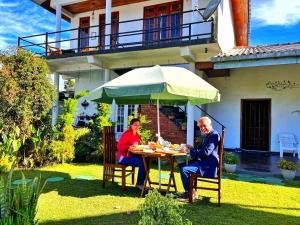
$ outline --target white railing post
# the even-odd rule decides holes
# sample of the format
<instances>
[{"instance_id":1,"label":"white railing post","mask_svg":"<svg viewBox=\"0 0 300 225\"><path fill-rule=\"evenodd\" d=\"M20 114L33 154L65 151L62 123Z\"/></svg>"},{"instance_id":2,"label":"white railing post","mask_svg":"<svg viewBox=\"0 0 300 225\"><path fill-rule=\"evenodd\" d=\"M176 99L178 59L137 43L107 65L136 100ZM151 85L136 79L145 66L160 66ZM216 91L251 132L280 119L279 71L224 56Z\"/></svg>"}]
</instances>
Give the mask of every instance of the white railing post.
<instances>
[{"instance_id":1,"label":"white railing post","mask_svg":"<svg viewBox=\"0 0 300 225\"><path fill-rule=\"evenodd\" d=\"M57 48L61 48L61 32L60 34L61 28L61 18L62 6L59 4L57 4L56 7L56 32L60 32L59 33L55 33L55 41L56 39L55 46Z\"/></svg>"},{"instance_id":2,"label":"white railing post","mask_svg":"<svg viewBox=\"0 0 300 225\"><path fill-rule=\"evenodd\" d=\"M111 12L112 0L106 0L106 4L105 19L105 49L110 49L111 32Z\"/></svg>"},{"instance_id":3,"label":"white railing post","mask_svg":"<svg viewBox=\"0 0 300 225\"><path fill-rule=\"evenodd\" d=\"M54 73L54 77L53 81L56 93L57 99L55 99L54 104L52 110L52 126L55 126L58 120L59 108L59 79L60 77L58 73Z\"/></svg>"}]
</instances>

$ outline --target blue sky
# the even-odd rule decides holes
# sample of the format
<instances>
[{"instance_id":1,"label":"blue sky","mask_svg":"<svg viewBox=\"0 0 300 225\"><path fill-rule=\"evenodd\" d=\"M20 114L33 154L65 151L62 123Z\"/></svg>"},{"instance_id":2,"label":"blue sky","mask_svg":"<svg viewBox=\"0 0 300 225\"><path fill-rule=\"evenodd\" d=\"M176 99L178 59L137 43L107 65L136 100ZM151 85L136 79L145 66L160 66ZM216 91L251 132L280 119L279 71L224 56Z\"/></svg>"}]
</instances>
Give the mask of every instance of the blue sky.
<instances>
[{"instance_id":1,"label":"blue sky","mask_svg":"<svg viewBox=\"0 0 300 225\"><path fill-rule=\"evenodd\" d=\"M300 0L251 0L251 20L250 41L251 45L294 42L300 41ZM29 0L0 0L0 49L3 49L11 45L17 45L17 36L23 36L42 33L48 31L54 31L55 27L55 16ZM62 29L69 29L69 24L63 21L62 25Z\"/></svg>"}]
</instances>

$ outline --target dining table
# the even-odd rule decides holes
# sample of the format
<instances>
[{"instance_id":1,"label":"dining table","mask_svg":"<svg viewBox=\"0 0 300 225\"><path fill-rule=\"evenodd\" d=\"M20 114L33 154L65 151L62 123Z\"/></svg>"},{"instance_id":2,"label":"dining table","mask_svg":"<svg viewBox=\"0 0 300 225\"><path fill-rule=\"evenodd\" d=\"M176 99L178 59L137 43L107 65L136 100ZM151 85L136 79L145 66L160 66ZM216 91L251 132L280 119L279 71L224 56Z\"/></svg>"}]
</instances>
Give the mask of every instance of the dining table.
<instances>
[{"instance_id":1,"label":"dining table","mask_svg":"<svg viewBox=\"0 0 300 225\"><path fill-rule=\"evenodd\" d=\"M177 192L176 181L175 182L174 170L174 166L176 157L183 156L187 156L187 154L179 151L180 150L175 150L175 148L157 148L153 149L151 148L147 145L138 145L129 150L129 152L135 155L139 155L142 157L145 170L146 174L146 176L141 193L141 197L143 197L146 190L153 189L152 185L158 185L158 189L160 192L164 192L168 193L170 190L170 188L174 188L174 191ZM168 183L162 183L161 180L162 179L161 172L161 162L163 159L168 160L169 164L169 174ZM156 182L151 180L150 177L150 166L149 166L152 160L155 160L153 159L157 159L158 167L158 181ZM166 187L166 189L162 189L162 186Z\"/></svg>"}]
</instances>

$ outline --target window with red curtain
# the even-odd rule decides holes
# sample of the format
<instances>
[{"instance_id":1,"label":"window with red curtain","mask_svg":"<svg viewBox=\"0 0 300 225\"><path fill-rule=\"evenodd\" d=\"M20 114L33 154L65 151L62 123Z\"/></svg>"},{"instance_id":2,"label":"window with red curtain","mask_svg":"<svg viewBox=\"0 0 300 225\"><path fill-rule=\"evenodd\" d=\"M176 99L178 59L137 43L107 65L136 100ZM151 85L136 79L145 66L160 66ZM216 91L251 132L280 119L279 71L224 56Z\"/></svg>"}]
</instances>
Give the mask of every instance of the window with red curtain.
<instances>
[{"instance_id":1,"label":"window with red curtain","mask_svg":"<svg viewBox=\"0 0 300 225\"><path fill-rule=\"evenodd\" d=\"M89 46L89 33L90 21L90 17L84 17L80 18L80 40L77 40L80 42L80 46L79 44L81 50Z\"/></svg>"},{"instance_id":2,"label":"window with red curtain","mask_svg":"<svg viewBox=\"0 0 300 225\"><path fill-rule=\"evenodd\" d=\"M143 39L145 44L151 44L159 40L160 41L175 40L181 37L181 32L182 16L182 12L183 6L182 1L177 1L155 5L144 7L144 35Z\"/></svg>"}]
</instances>

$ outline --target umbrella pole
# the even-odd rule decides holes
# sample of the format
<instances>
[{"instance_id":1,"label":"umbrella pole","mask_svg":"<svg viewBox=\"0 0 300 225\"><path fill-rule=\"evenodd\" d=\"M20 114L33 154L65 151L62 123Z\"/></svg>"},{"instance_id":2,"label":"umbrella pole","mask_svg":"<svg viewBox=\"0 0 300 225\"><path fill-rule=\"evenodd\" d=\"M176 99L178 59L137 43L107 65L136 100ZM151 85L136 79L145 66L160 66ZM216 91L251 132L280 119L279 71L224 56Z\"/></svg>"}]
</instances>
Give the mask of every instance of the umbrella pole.
<instances>
[{"instance_id":1,"label":"umbrella pole","mask_svg":"<svg viewBox=\"0 0 300 225\"><path fill-rule=\"evenodd\" d=\"M157 99L157 127L158 133L157 133L159 140L160 138L160 124L159 109L159 99Z\"/></svg>"},{"instance_id":2,"label":"umbrella pole","mask_svg":"<svg viewBox=\"0 0 300 225\"><path fill-rule=\"evenodd\" d=\"M157 125L158 135L157 133L158 137L158 141L162 140L161 139L160 136L161 138L160 133L160 123L159 108L159 99L157 99ZM159 191L161 188L161 160L162 159L158 158L158 177Z\"/></svg>"}]
</instances>

